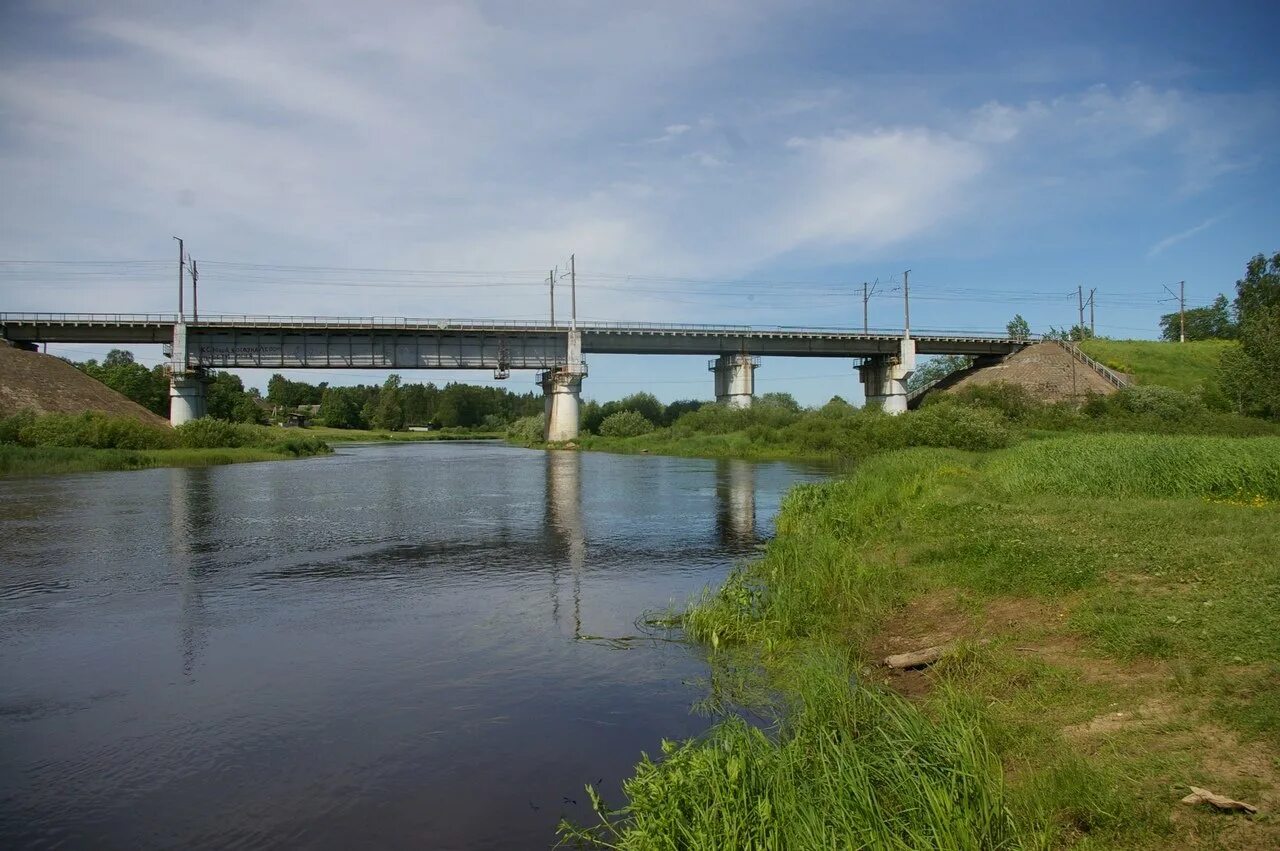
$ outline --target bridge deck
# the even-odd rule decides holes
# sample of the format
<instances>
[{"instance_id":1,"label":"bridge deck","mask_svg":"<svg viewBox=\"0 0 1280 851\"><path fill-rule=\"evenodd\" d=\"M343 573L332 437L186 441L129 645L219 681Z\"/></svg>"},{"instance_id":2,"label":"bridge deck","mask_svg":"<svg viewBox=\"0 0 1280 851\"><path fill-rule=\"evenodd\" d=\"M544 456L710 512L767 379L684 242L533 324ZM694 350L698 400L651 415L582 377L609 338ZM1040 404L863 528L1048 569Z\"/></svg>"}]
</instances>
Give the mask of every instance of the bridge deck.
<instances>
[{"instance_id":1,"label":"bridge deck","mask_svg":"<svg viewBox=\"0 0 1280 851\"><path fill-rule=\"evenodd\" d=\"M305 368L541 368L566 361L569 326L535 321L502 321L373 317L219 315L204 316L186 326L191 361L207 366ZM731 353L794 357L866 357L897 352L902 331L878 328L867 333L847 328L600 322L578 325L584 354L713 355ZM15 342L138 344L172 343L177 317L172 314L0 313L0 334ZM911 333L920 354L1007 354L1026 344L1000 334L922 330Z\"/></svg>"}]
</instances>

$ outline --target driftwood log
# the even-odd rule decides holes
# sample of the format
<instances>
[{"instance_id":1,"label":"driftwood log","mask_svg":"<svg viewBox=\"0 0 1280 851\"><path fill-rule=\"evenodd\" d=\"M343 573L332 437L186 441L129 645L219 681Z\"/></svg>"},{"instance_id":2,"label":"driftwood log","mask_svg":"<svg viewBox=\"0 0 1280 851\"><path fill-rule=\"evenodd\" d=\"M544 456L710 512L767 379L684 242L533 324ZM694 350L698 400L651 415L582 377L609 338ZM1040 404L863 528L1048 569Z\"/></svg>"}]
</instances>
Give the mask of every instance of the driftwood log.
<instances>
[{"instance_id":1,"label":"driftwood log","mask_svg":"<svg viewBox=\"0 0 1280 851\"><path fill-rule=\"evenodd\" d=\"M889 656L883 660L883 664L891 669L904 670L925 667L933 664L941 659L945 655L955 649L956 644L944 644ZM989 639L983 639L977 642L978 645L985 645L989 643Z\"/></svg>"},{"instance_id":2,"label":"driftwood log","mask_svg":"<svg viewBox=\"0 0 1280 851\"><path fill-rule=\"evenodd\" d=\"M1190 785L1191 793L1180 800L1184 803L1191 805L1206 803L1220 810L1242 812L1249 814L1257 813L1257 808L1247 803L1222 796L1208 790Z\"/></svg>"},{"instance_id":3,"label":"driftwood log","mask_svg":"<svg viewBox=\"0 0 1280 851\"><path fill-rule=\"evenodd\" d=\"M885 665L892 669L908 669L928 666L936 662L950 649L950 645L940 645L909 652L888 656L883 660Z\"/></svg>"}]
</instances>

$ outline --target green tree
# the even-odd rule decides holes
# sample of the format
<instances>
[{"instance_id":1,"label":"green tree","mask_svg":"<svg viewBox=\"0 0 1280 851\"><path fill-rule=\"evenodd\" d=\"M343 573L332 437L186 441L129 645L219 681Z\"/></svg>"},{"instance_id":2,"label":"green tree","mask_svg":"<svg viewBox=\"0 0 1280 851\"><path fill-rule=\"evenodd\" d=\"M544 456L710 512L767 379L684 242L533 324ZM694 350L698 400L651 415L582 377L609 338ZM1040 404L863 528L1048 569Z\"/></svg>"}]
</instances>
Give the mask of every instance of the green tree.
<instances>
[{"instance_id":1,"label":"green tree","mask_svg":"<svg viewBox=\"0 0 1280 851\"><path fill-rule=\"evenodd\" d=\"M1238 320L1239 351L1226 351L1220 365L1220 387L1239 412L1280 419L1280 251L1268 259L1259 253L1247 263L1246 276L1238 281L1235 304Z\"/></svg>"},{"instance_id":2,"label":"green tree","mask_svg":"<svg viewBox=\"0 0 1280 851\"><path fill-rule=\"evenodd\" d=\"M1280 252L1276 252L1269 260L1262 254L1255 255L1247 264L1245 277L1236 282L1237 294L1234 305L1241 324L1256 316L1273 315L1280 307Z\"/></svg>"},{"instance_id":3,"label":"green tree","mask_svg":"<svg viewBox=\"0 0 1280 851\"><path fill-rule=\"evenodd\" d=\"M772 392L761 394L752 404L757 407L775 408L794 413L801 411L801 407L791 394L783 392Z\"/></svg>"},{"instance_id":4,"label":"green tree","mask_svg":"<svg viewBox=\"0 0 1280 851\"><path fill-rule=\"evenodd\" d=\"M379 393L371 424L373 428L394 431L403 429L405 425L405 418L401 394L401 378L397 375L389 375Z\"/></svg>"},{"instance_id":5,"label":"green tree","mask_svg":"<svg viewBox=\"0 0 1280 851\"><path fill-rule=\"evenodd\" d=\"M289 408L307 405L320 404L327 384L312 385L303 381L292 381L277 373L272 376L268 383L267 399L274 404Z\"/></svg>"},{"instance_id":6,"label":"green tree","mask_svg":"<svg viewBox=\"0 0 1280 851\"><path fill-rule=\"evenodd\" d=\"M325 425L333 428L356 429L364 427L361 412L363 394L359 388L341 387L328 387L323 394L318 415L320 421Z\"/></svg>"},{"instance_id":7,"label":"green tree","mask_svg":"<svg viewBox=\"0 0 1280 851\"><path fill-rule=\"evenodd\" d=\"M908 380L907 385L909 391L914 391L920 389L957 371L971 367L972 361L969 357L958 355L946 355L934 357L923 363L914 371Z\"/></svg>"},{"instance_id":8,"label":"green tree","mask_svg":"<svg viewBox=\"0 0 1280 851\"><path fill-rule=\"evenodd\" d=\"M654 423L637 411L632 409L616 411L604 419L600 426L600 435L610 437L632 437L651 432L654 428Z\"/></svg>"},{"instance_id":9,"label":"green tree","mask_svg":"<svg viewBox=\"0 0 1280 851\"><path fill-rule=\"evenodd\" d=\"M616 403L618 410L628 410L637 412L652 424L662 421L665 411L665 407L653 394L645 392L638 392L625 397Z\"/></svg>"},{"instance_id":10,"label":"green tree","mask_svg":"<svg viewBox=\"0 0 1280 851\"><path fill-rule=\"evenodd\" d=\"M136 362L133 354L125 350L112 349L101 364L92 359L83 363L75 364L81 371L145 408L161 416L167 416L169 407L169 378L163 366L157 366L150 369Z\"/></svg>"},{"instance_id":11,"label":"green tree","mask_svg":"<svg viewBox=\"0 0 1280 851\"><path fill-rule=\"evenodd\" d=\"M706 403L700 400L677 400L668 405L664 411L663 416L661 421L663 425L669 425L675 422L680 416L697 410L704 406Z\"/></svg>"},{"instance_id":12,"label":"green tree","mask_svg":"<svg viewBox=\"0 0 1280 851\"><path fill-rule=\"evenodd\" d=\"M1016 314L1012 320L1006 325L1006 330L1009 337L1016 340L1026 340L1030 338L1031 334L1031 329L1029 324L1025 318L1020 314Z\"/></svg>"},{"instance_id":13,"label":"green tree","mask_svg":"<svg viewBox=\"0 0 1280 851\"><path fill-rule=\"evenodd\" d=\"M258 423L265 419L260 409L254 402L254 398L244 387L241 378L226 372L217 372L206 386L206 408L208 416L228 421Z\"/></svg>"},{"instance_id":14,"label":"green tree","mask_svg":"<svg viewBox=\"0 0 1280 851\"><path fill-rule=\"evenodd\" d=\"M1238 334L1238 328L1231 315L1231 307L1225 295L1220 294L1210 306L1195 308L1185 311L1186 340L1225 339L1235 339ZM1181 339L1183 321L1178 312L1174 312L1160 316L1161 339L1175 342Z\"/></svg>"}]
</instances>

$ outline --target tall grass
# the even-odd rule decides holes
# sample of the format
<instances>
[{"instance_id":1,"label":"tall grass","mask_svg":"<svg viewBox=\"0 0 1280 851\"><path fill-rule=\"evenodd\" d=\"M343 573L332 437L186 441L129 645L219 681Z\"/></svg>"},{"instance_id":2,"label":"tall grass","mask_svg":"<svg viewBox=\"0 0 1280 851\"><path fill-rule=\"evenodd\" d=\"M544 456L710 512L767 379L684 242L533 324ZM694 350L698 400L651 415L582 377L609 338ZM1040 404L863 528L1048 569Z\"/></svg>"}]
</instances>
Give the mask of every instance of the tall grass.
<instances>
[{"instance_id":1,"label":"tall grass","mask_svg":"<svg viewBox=\"0 0 1280 851\"><path fill-rule=\"evenodd\" d=\"M124 470L158 466L189 466L309 456L333 451L323 440L293 431L201 418L174 429L96 413L37 415L25 412L0 419L0 475L22 475L99 470Z\"/></svg>"},{"instance_id":2,"label":"tall grass","mask_svg":"<svg viewBox=\"0 0 1280 851\"><path fill-rule=\"evenodd\" d=\"M1061 438L1025 443L992 458L985 471L985 478L997 483L1004 494L1051 493L1068 496L1113 497L1165 497L1258 495L1271 499L1280 498L1280 438L1237 439L1216 437L1183 437L1175 439L1134 434L1111 434Z\"/></svg>"},{"instance_id":3,"label":"tall grass","mask_svg":"<svg viewBox=\"0 0 1280 851\"><path fill-rule=\"evenodd\" d=\"M610 813L592 792L601 823L585 829L566 823L560 827L565 837L602 842L619 849L668 850L877 848L890 849L1008 849L1024 847L1008 805L1000 766L976 721L952 705L932 719L894 695L858 685L843 653L816 651L794 662L789 709L768 733L733 715L716 726L707 737L682 743L664 742L660 762L644 758L624 787L629 804Z\"/></svg>"}]
</instances>

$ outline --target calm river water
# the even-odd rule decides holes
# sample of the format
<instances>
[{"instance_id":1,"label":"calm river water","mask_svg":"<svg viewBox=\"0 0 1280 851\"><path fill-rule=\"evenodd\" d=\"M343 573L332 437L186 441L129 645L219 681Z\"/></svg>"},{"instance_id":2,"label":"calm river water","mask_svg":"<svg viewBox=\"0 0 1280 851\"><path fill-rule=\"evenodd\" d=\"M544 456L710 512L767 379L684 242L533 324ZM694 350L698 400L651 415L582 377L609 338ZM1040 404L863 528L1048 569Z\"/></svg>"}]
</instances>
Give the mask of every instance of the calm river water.
<instances>
[{"instance_id":1,"label":"calm river water","mask_svg":"<svg viewBox=\"0 0 1280 851\"><path fill-rule=\"evenodd\" d=\"M655 752L661 738L694 735L708 723L690 712L707 669L698 651L678 643L636 642L627 648L574 637L635 635L637 615L687 599L767 538L781 497L791 485L820 475L788 465L522 450L492 443L351 446L328 458L201 469L168 469L0 481L0 847L145 848L546 848L560 817L591 818L583 784L596 783L614 803L641 750Z\"/></svg>"}]
</instances>

